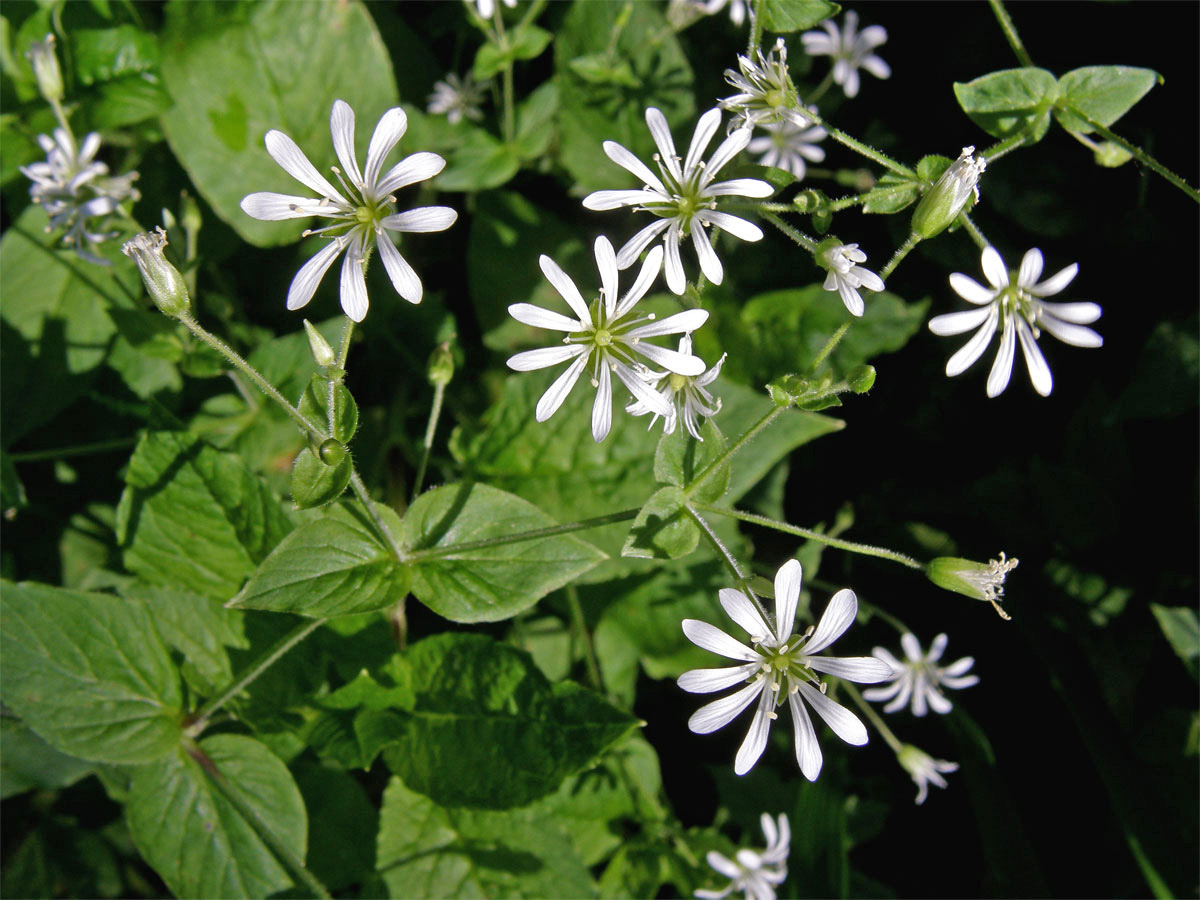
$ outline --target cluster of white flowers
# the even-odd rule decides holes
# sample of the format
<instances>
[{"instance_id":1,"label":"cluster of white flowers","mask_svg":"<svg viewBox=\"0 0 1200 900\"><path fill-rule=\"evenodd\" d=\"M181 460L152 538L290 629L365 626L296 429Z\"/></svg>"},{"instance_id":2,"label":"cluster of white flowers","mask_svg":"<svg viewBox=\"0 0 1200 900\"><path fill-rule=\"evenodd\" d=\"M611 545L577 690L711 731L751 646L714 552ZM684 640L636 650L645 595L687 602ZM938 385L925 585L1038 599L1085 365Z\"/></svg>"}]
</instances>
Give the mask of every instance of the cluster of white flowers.
<instances>
[{"instance_id":1,"label":"cluster of white flowers","mask_svg":"<svg viewBox=\"0 0 1200 900\"><path fill-rule=\"evenodd\" d=\"M705 856L709 865L721 875L729 879L730 883L721 890L697 889L693 895L700 900L721 900L738 890L749 900L776 900L776 887L786 881L788 856L790 852L790 825L786 814L780 814L777 822L765 812L759 819L767 844L763 850L739 849L733 860L716 851L711 851Z\"/></svg>"}]
</instances>

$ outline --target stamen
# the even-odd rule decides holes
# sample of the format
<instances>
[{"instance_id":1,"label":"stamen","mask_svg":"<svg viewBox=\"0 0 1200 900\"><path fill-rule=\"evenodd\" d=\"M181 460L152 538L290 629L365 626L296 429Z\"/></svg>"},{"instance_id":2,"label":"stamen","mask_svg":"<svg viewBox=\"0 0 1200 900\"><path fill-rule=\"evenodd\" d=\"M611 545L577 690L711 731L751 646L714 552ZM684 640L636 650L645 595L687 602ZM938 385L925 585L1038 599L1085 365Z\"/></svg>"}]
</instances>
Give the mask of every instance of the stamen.
<instances>
[{"instance_id":1,"label":"stamen","mask_svg":"<svg viewBox=\"0 0 1200 900\"><path fill-rule=\"evenodd\" d=\"M778 714L773 711L768 711L767 716L770 720L774 720L778 719Z\"/></svg>"},{"instance_id":2,"label":"stamen","mask_svg":"<svg viewBox=\"0 0 1200 900\"><path fill-rule=\"evenodd\" d=\"M827 690L828 684L825 682L821 682L819 686L820 692L823 696L827 694Z\"/></svg>"}]
</instances>

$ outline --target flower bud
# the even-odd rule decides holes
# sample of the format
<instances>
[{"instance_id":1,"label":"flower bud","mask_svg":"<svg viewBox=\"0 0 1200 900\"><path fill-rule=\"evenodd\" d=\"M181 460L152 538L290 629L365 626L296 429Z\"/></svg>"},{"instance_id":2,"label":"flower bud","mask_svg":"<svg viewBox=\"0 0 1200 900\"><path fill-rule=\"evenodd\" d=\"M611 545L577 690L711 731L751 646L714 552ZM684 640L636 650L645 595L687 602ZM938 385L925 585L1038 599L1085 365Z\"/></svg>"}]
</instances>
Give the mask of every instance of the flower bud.
<instances>
[{"instance_id":1,"label":"flower bud","mask_svg":"<svg viewBox=\"0 0 1200 900\"><path fill-rule=\"evenodd\" d=\"M435 386L439 385L444 386L450 383L453 376L455 365L449 342L443 342L435 348L430 357L427 369L427 376L430 383Z\"/></svg>"},{"instance_id":2,"label":"flower bud","mask_svg":"<svg viewBox=\"0 0 1200 900\"><path fill-rule=\"evenodd\" d=\"M1003 586L1007 573L1018 566L1019 560L1015 558L1007 559L1002 551L998 560L992 560L987 563L980 563L960 558L939 557L929 563L926 570L927 577L938 586L976 599L990 602L1003 619L1011 618L999 604L1003 594Z\"/></svg>"},{"instance_id":3,"label":"flower bud","mask_svg":"<svg viewBox=\"0 0 1200 900\"><path fill-rule=\"evenodd\" d=\"M163 251L167 244L166 233L160 226L153 232L140 233L122 246L122 252L136 262L148 293L156 305L165 315L180 319L187 313L190 303L187 288L182 275L164 256Z\"/></svg>"},{"instance_id":4,"label":"flower bud","mask_svg":"<svg viewBox=\"0 0 1200 900\"><path fill-rule=\"evenodd\" d=\"M318 366L325 367L333 365L336 360L336 356L331 346L315 327L306 319L303 322L313 356Z\"/></svg>"},{"instance_id":5,"label":"flower bud","mask_svg":"<svg viewBox=\"0 0 1200 900\"><path fill-rule=\"evenodd\" d=\"M959 157L946 170L934 185L927 191L914 212L911 226L913 231L925 239L934 237L953 223L968 201L978 202L979 196L977 184L979 176L986 169L986 160L981 156L977 161L972 158L975 147L964 147Z\"/></svg>"},{"instance_id":6,"label":"flower bud","mask_svg":"<svg viewBox=\"0 0 1200 900\"><path fill-rule=\"evenodd\" d=\"M64 98L64 90L62 76L55 50L55 36L48 33L43 41L33 43L27 53L41 94L49 103L56 104Z\"/></svg>"},{"instance_id":7,"label":"flower bud","mask_svg":"<svg viewBox=\"0 0 1200 900\"><path fill-rule=\"evenodd\" d=\"M853 370L846 378L846 382L851 391L857 394L863 394L870 390L874 385L876 378L876 371L874 367L869 365L862 365Z\"/></svg>"}]
</instances>

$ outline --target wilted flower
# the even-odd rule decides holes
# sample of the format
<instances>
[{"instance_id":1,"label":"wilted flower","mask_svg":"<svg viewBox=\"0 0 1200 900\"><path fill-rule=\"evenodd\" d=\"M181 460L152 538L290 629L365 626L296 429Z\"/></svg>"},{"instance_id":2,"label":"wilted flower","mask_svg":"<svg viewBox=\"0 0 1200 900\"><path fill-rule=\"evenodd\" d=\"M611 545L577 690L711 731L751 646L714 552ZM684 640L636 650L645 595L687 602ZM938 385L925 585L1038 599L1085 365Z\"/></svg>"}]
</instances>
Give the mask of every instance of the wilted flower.
<instances>
[{"instance_id":1,"label":"wilted flower","mask_svg":"<svg viewBox=\"0 0 1200 900\"><path fill-rule=\"evenodd\" d=\"M986 170L986 159L982 156L977 160L973 159L974 146L962 148L960 155L946 170L932 187L924 195L914 211L911 223L912 230L923 238L931 238L952 224L970 199L975 204L979 199L978 178Z\"/></svg>"},{"instance_id":2,"label":"wilted flower","mask_svg":"<svg viewBox=\"0 0 1200 900\"><path fill-rule=\"evenodd\" d=\"M862 316L865 308L863 299L859 292L859 287L881 292L886 286L877 274L857 264L866 261L867 255L859 249L857 243L845 244L835 243L827 248L818 252L817 262L829 271L823 285L824 290L838 292L846 308L853 316Z\"/></svg>"},{"instance_id":3,"label":"wilted flower","mask_svg":"<svg viewBox=\"0 0 1200 900\"><path fill-rule=\"evenodd\" d=\"M939 557L930 562L926 569L927 577L938 586L973 598L990 602L1003 619L1010 618L999 604L1004 595L1004 584L1008 572L1017 567L1020 561L1016 558L1007 558L1005 552L1000 552L998 560L994 559L985 564L962 558Z\"/></svg>"},{"instance_id":4,"label":"wilted flower","mask_svg":"<svg viewBox=\"0 0 1200 900\"><path fill-rule=\"evenodd\" d=\"M946 633L936 635L927 654L923 653L919 642L913 634L907 633L900 638L907 661L900 662L887 650L881 647L872 648L874 656L888 664L894 672L889 685L865 690L862 695L866 700L878 702L890 700L883 710L889 713L899 710L911 701L912 714L923 717L930 708L942 715L952 710L952 702L943 695L942 689L963 689L979 683L978 675L968 674L974 663L973 657L963 657L945 668L936 665L945 651L948 640Z\"/></svg>"},{"instance_id":5,"label":"wilted flower","mask_svg":"<svg viewBox=\"0 0 1200 900\"><path fill-rule=\"evenodd\" d=\"M479 105L484 95L484 87L476 83L469 72L461 80L457 74L449 73L444 80L440 80L435 83L433 93L429 95L427 110L430 114L445 115L451 124L456 124L464 118L476 121L483 119L483 115Z\"/></svg>"},{"instance_id":6,"label":"wilted flower","mask_svg":"<svg viewBox=\"0 0 1200 900\"><path fill-rule=\"evenodd\" d=\"M750 127L787 122L799 127L810 124L810 120L798 108L800 104L795 88L788 74L786 44L781 36L772 50L765 57L759 47L755 49L755 60L739 55L738 60L739 72L727 68L724 79L739 92L718 102L720 107L735 114L730 126L731 130L740 127Z\"/></svg>"},{"instance_id":7,"label":"wilted flower","mask_svg":"<svg viewBox=\"0 0 1200 900\"><path fill-rule=\"evenodd\" d=\"M385 232L433 232L448 229L457 219L457 211L443 206L423 207L396 214L394 191L439 174L446 161L435 153L421 152L410 155L385 172L381 172L384 160L407 130L407 115L399 107L386 111L377 124L369 144L365 168L360 171L355 153L355 115L348 103L336 99L331 112L331 133L336 153L344 171L332 167L346 195L324 178L290 137L274 129L264 135L267 151L287 173L320 196L311 198L268 192L253 193L243 198L240 208L253 218L268 221L317 216L335 220L332 225L303 233L328 235L332 240L299 269L288 290L287 309L298 310L309 302L327 270L345 249L340 282L341 304L347 316L359 323L364 319L369 306L364 270L376 246L396 292L408 302L419 303L424 292L420 279Z\"/></svg>"},{"instance_id":8,"label":"wilted flower","mask_svg":"<svg viewBox=\"0 0 1200 900\"><path fill-rule=\"evenodd\" d=\"M761 165L777 167L793 174L798 181L803 179L806 173L806 161L820 162L825 159L825 150L814 143L827 137L827 131L819 126L800 126L787 121L763 126L769 134L753 138L747 146L749 153L762 153L758 161Z\"/></svg>"},{"instance_id":9,"label":"wilted flower","mask_svg":"<svg viewBox=\"0 0 1200 900\"><path fill-rule=\"evenodd\" d=\"M841 86L846 96L851 98L857 95L860 85L859 68L864 69L878 78L885 79L890 76L890 66L872 51L887 41L887 32L882 26L872 25L857 33L858 16L856 12L847 10L841 30L831 19L820 24L825 33L813 30L805 33L800 37L809 56L830 55L833 62L833 81Z\"/></svg>"},{"instance_id":10,"label":"wilted flower","mask_svg":"<svg viewBox=\"0 0 1200 900\"><path fill-rule=\"evenodd\" d=\"M122 252L135 261L148 293L155 304L165 314L178 318L186 314L190 303L188 291L182 275L164 256L164 249L167 244L167 236L163 228L159 227L153 232L140 233L121 246Z\"/></svg>"},{"instance_id":11,"label":"wilted flower","mask_svg":"<svg viewBox=\"0 0 1200 900\"><path fill-rule=\"evenodd\" d=\"M942 774L957 771L959 767L957 763L944 760L936 760L913 745L905 744L898 754L898 760L910 775L919 789L915 802L918 806L923 804L928 794L928 787L930 783L944 789L948 786Z\"/></svg>"},{"instance_id":12,"label":"wilted flower","mask_svg":"<svg viewBox=\"0 0 1200 900\"><path fill-rule=\"evenodd\" d=\"M1037 342L1043 328L1065 343L1081 347L1100 347L1104 341L1094 330L1083 326L1099 319L1102 311L1097 304L1089 302L1061 303L1044 302L1041 298L1059 293L1072 281L1078 271L1078 264L1071 264L1043 282L1038 282L1044 265L1041 251L1035 248L1027 251L1017 272L1010 273L999 253L989 245L982 251L982 267L991 287L986 288L964 274L954 272L949 278L951 286L961 297L982 308L936 316L928 322L931 332L942 336L957 335L978 327L974 336L947 361L946 370L948 377L960 374L976 361L988 346L998 327L1002 329L1000 345L987 381L987 395L992 398L1003 392L1010 380L1016 345L1019 341L1034 389L1043 396L1050 395L1053 384L1051 373Z\"/></svg>"},{"instance_id":13,"label":"wilted flower","mask_svg":"<svg viewBox=\"0 0 1200 900\"><path fill-rule=\"evenodd\" d=\"M786 880L788 855L790 851L790 828L787 814L779 814L778 824L765 812L759 820L768 845L762 852L741 848L736 854L736 862L715 851L710 851L706 856L709 865L719 873L730 879L730 884L721 890L698 889L693 895L702 900L722 900L734 891L741 891L747 900L776 900L775 887Z\"/></svg>"},{"instance_id":14,"label":"wilted flower","mask_svg":"<svg viewBox=\"0 0 1200 900\"><path fill-rule=\"evenodd\" d=\"M664 235L666 281L671 291L682 295L687 285L679 251L680 240L690 234L703 274L716 285L723 281L723 268L704 228L719 228L744 241L759 241L763 235L761 229L746 220L717 210L719 196L768 197L774 190L765 181L745 178L713 183L715 175L750 142L750 129L738 129L723 141L706 164L701 157L720 126L721 110L712 108L699 119L682 168L665 117L658 109L648 108L644 117L660 153L654 155L662 179L623 146L610 140L602 145L609 158L639 178L646 186L637 190L609 190L595 192L584 198L583 205L591 210L609 210L627 206L650 212L659 219L635 234L616 255L620 269L628 268L659 235Z\"/></svg>"},{"instance_id":15,"label":"wilted flower","mask_svg":"<svg viewBox=\"0 0 1200 900\"><path fill-rule=\"evenodd\" d=\"M596 238L594 249L601 280L600 296L588 306L572 279L548 256L539 257L542 272L579 318L575 319L526 303L511 305L508 311L517 320L530 326L567 332L561 344L519 353L509 358L506 365L517 371L531 371L570 361L570 365L551 385L536 405L535 418L542 423L559 408L586 367L591 367L591 383L597 390L592 417L592 432L596 443L605 439L611 427L612 374L616 375L637 399L658 415L672 415L673 406L650 387L645 378L646 365L636 358L642 356L679 375L701 375L706 367L700 358L646 342L648 337L694 331L708 319L708 311L693 308L656 321L654 315L628 318L637 304L647 292L660 270L662 250L656 247L649 253L635 282L626 295L618 300L618 268L612 245L605 236Z\"/></svg>"},{"instance_id":16,"label":"wilted flower","mask_svg":"<svg viewBox=\"0 0 1200 900\"><path fill-rule=\"evenodd\" d=\"M857 716L827 697L817 672L861 683L875 683L891 677L891 667L872 657L837 658L815 655L838 639L856 619L858 598L847 588L835 593L815 629L793 638L792 630L799 600L802 573L800 563L791 559L780 568L775 578L775 623L767 623L754 601L736 589L721 589L718 597L727 614L750 635L752 647L748 647L714 626L698 620L686 619L681 623L686 637L698 646L742 663L733 667L693 670L680 675L678 686L692 693L708 693L741 684L739 691L703 706L688 720L689 729L698 734L711 733L732 721L743 710L757 699L757 707L748 733L735 758L735 774L748 773L765 749L771 721L777 718L776 705L785 697L791 708L797 759L804 776L812 782L818 777L823 759L814 728L803 701L807 702L841 739L856 746L868 743L868 733Z\"/></svg>"},{"instance_id":17,"label":"wilted flower","mask_svg":"<svg viewBox=\"0 0 1200 900\"><path fill-rule=\"evenodd\" d=\"M712 417L721 409L720 398L714 398L706 389L718 376L727 354L723 355L712 368L698 376L688 376L673 372L645 372L645 379L671 407L671 413L664 417L664 434L672 434L681 417L690 435L698 441L703 440L699 432L700 424L698 419ZM626 411L635 416L653 414L651 429L661 414L639 399L627 406ZM685 334L679 342L679 352L686 356L692 355L692 340L690 334Z\"/></svg>"}]
</instances>

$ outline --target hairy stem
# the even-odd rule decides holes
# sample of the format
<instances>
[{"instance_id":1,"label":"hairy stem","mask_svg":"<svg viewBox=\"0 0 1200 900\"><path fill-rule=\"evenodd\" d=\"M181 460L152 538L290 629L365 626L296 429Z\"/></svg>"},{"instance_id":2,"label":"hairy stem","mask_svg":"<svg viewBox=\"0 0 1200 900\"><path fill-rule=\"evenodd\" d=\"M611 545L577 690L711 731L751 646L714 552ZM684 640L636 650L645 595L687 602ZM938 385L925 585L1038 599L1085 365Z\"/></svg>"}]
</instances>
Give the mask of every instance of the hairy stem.
<instances>
[{"instance_id":1,"label":"hairy stem","mask_svg":"<svg viewBox=\"0 0 1200 900\"><path fill-rule=\"evenodd\" d=\"M640 513L640 508L633 508L601 516L505 536L411 551L406 557L406 561L415 561L452 556L465 552L517 543L584 530L633 519Z\"/></svg>"},{"instance_id":2,"label":"hairy stem","mask_svg":"<svg viewBox=\"0 0 1200 900\"><path fill-rule=\"evenodd\" d=\"M694 522L698 525L702 532L715 549L738 582L741 589L753 602L765 621L772 621L761 601L751 588L749 576L743 574L737 561L704 517L700 515L696 508L689 505L684 508Z\"/></svg>"},{"instance_id":3,"label":"hairy stem","mask_svg":"<svg viewBox=\"0 0 1200 900\"><path fill-rule=\"evenodd\" d=\"M412 488L410 504L417 498L421 491L434 440L435 433L442 409L446 385L440 381L434 385L434 394L432 404L423 442L422 453Z\"/></svg>"},{"instance_id":4,"label":"hairy stem","mask_svg":"<svg viewBox=\"0 0 1200 900\"><path fill-rule=\"evenodd\" d=\"M903 745L878 714L862 696L858 689L848 682L844 681L840 685L875 727L894 752L898 754L903 750Z\"/></svg>"},{"instance_id":5,"label":"hairy stem","mask_svg":"<svg viewBox=\"0 0 1200 900\"><path fill-rule=\"evenodd\" d=\"M1004 6L1002 0L987 0L1009 44L1021 65L1025 67L1033 67L1034 63L1024 46L1008 13Z\"/></svg>"}]
</instances>

